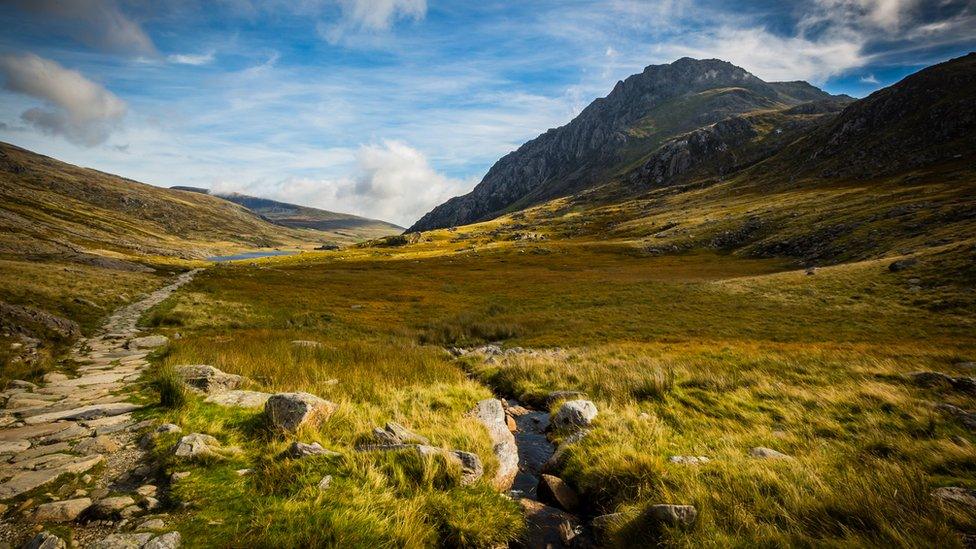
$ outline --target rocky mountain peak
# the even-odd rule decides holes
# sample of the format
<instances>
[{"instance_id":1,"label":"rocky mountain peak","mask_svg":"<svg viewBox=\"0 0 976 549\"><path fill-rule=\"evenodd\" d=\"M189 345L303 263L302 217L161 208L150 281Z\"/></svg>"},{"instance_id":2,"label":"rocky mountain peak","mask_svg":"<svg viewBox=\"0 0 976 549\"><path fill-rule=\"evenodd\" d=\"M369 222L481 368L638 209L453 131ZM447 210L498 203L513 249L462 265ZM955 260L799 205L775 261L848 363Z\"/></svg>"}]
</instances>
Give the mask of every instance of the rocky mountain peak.
<instances>
[{"instance_id":1,"label":"rocky mountain peak","mask_svg":"<svg viewBox=\"0 0 976 549\"><path fill-rule=\"evenodd\" d=\"M701 60L685 57L668 64L650 65L641 72L618 82L607 96L595 100L567 125L546 132L498 161L470 194L452 199L431 211L408 230L413 232L470 223L601 184L619 173L622 166L639 161L669 139L738 114L764 109L782 108L832 96L805 83L767 83L740 67L718 59Z\"/></svg>"}]
</instances>

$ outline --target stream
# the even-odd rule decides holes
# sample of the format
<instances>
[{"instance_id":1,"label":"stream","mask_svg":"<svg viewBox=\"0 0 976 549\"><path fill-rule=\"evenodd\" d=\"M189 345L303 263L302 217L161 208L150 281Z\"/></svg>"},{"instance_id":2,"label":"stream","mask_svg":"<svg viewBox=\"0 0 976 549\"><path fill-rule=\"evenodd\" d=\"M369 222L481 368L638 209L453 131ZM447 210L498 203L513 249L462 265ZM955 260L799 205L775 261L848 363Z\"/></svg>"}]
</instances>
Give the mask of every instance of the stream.
<instances>
[{"instance_id":1,"label":"stream","mask_svg":"<svg viewBox=\"0 0 976 549\"><path fill-rule=\"evenodd\" d=\"M533 500L537 499L537 489L543 465L553 455L556 446L548 440L545 432L549 424L549 414L520 405L517 401L509 400L510 407L522 406L527 412L520 415L513 415L518 429L514 434L519 457L519 470L514 481L512 489L518 491L522 496Z\"/></svg>"}]
</instances>

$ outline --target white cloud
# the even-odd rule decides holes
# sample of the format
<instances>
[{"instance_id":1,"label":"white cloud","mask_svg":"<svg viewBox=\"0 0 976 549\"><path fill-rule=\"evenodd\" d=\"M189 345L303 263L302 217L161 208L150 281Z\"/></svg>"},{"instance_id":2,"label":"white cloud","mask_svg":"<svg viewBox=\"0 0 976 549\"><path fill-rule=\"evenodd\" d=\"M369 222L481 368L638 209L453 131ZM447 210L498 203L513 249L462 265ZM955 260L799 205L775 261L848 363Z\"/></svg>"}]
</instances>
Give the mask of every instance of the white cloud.
<instances>
[{"instance_id":1,"label":"white cloud","mask_svg":"<svg viewBox=\"0 0 976 549\"><path fill-rule=\"evenodd\" d=\"M67 34L87 45L105 51L133 56L156 54L156 48L152 40L139 24L123 14L114 0L20 0L15 3L24 9L57 19L62 25Z\"/></svg>"},{"instance_id":2,"label":"white cloud","mask_svg":"<svg viewBox=\"0 0 976 549\"><path fill-rule=\"evenodd\" d=\"M859 80L862 83L874 85L880 84L878 80L873 74L869 74L861 77Z\"/></svg>"},{"instance_id":3,"label":"white cloud","mask_svg":"<svg viewBox=\"0 0 976 549\"><path fill-rule=\"evenodd\" d=\"M353 171L345 177L326 179L304 178L289 178L272 183L265 181L256 181L244 184L228 181L217 182L213 187L215 192L242 192L334 211L354 213L407 226L435 206L452 197L469 191L476 181L449 178L437 172L421 152L400 141L387 140L380 144L364 145L356 151Z\"/></svg>"},{"instance_id":4,"label":"white cloud","mask_svg":"<svg viewBox=\"0 0 976 549\"><path fill-rule=\"evenodd\" d=\"M425 17L427 9L426 0L338 0L342 15L338 22L330 25L322 24L318 26L319 34L332 43L339 42L347 32L366 31L377 31L388 30L396 20L405 19L420 20Z\"/></svg>"},{"instance_id":5,"label":"white cloud","mask_svg":"<svg viewBox=\"0 0 976 549\"><path fill-rule=\"evenodd\" d=\"M820 84L830 77L864 65L868 58L862 53L863 42L850 33L830 33L817 39L811 39L801 36L783 37L772 33L763 28L721 28L714 32L696 36L689 46L674 43L662 46L662 50L673 57L688 56L703 58L717 58L729 61L768 81L793 80L808 80Z\"/></svg>"},{"instance_id":6,"label":"white cloud","mask_svg":"<svg viewBox=\"0 0 976 549\"><path fill-rule=\"evenodd\" d=\"M102 86L86 78L79 72L65 68L53 61L45 59L33 54L17 55L0 55L0 72L4 79L4 87L8 90L43 100L46 106L31 108L22 113L20 118L46 133L63 136L71 142L89 147L102 143L119 124L126 113L126 103Z\"/></svg>"},{"instance_id":7,"label":"white cloud","mask_svg":"<svg viewBox=\"0 0 976 549\"><path fill-rule=\"evenodd\" d=\"M177 64L200 66L210 64L215 58L215 54L212 50L203 54L174 54L167 56L167 60L172 63Z\"/></svg>"}]
</instances>

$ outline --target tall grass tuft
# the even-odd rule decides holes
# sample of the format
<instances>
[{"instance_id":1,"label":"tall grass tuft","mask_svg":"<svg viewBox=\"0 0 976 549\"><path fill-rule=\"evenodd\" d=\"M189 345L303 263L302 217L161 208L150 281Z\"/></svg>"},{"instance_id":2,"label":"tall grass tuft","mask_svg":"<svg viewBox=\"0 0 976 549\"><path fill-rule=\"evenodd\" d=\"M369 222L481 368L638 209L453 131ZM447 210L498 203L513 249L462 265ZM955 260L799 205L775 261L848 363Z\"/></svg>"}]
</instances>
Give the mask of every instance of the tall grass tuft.
<instances>
[{"instance_id":1,"label":"tall grass tuft","mask_svg":"<svg viewBox=\"0 0 976 549\"><path fill-rule=\"evenodd\" d=\"M172 367L165 366L161 368L156 375L153 381L153 385L160 395L160 405L167 408L177 409L184 407L188 399L189 393L189 389L183 380Z\"/></svg>"},{"instance_id":2,"label":"tall grass tuft","mask_svg":"<svg viewBox=\"0 0 976 549\"><path fill-rule=\"evenodd\" d=\"M636 400L662 400L673 388L675 384L675 372L671 367L655 369L632 386L631 393Z\"/></svg>"}]
</instances>

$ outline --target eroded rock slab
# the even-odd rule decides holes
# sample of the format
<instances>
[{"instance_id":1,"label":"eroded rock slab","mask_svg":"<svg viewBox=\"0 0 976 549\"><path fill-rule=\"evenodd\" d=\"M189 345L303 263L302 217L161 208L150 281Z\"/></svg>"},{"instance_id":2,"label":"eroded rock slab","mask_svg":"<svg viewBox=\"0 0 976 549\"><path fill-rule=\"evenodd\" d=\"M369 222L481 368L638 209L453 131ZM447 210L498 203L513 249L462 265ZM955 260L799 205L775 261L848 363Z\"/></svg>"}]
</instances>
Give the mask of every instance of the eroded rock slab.
<instances>
[{"instance_id":1,"label":"eroded rock slab","mask_svg":"<svg viewBox=\"0 0 976 549\"><path fill-rule=\"evenodd\" d=\"M503 404L499 399L488 399L478 402L471 414L487 428L493 444L493 451L499 463L499 467L492 481L492 485L498 490L503 491L510 488L518 472L519 457L515 437L509 429Z\"/></svg>"}]
</instances>

